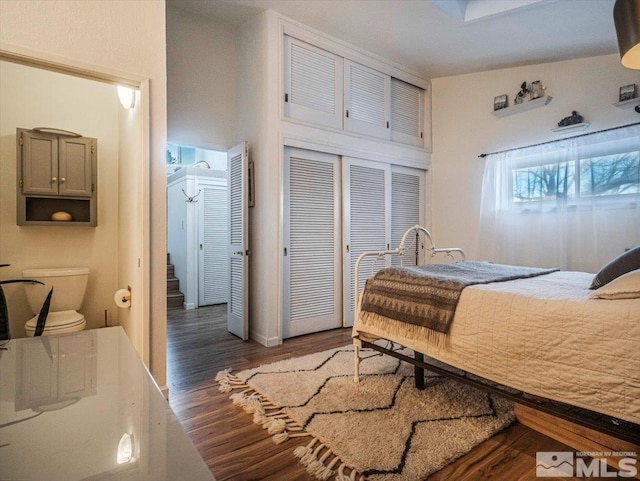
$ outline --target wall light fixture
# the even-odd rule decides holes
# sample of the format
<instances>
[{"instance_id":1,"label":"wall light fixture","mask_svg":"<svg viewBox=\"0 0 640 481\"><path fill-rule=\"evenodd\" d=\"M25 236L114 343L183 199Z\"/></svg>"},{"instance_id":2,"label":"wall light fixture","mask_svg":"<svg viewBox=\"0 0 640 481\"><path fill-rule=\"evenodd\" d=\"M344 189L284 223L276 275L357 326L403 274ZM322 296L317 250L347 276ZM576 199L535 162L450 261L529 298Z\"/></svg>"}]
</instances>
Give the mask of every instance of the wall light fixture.
<instances>
[{"instance_id":1,"label":"wall light fixture","mask_svg":"<svg viewBox=\"0 0 640 481\"><path fill-rule=\"evenodd\" d=\"M118 92L118 96L121 104L125 109L131 109L135 106L136 92L135 90L129 87L121 86L119 85L117 88Z\"/></svg>"},{"instance_id":2,"label":"wall light fixture","mask_svg":"<svg viewBox=\"0 0 640 481\"><path fill-rule=\"evenodd\" d=\"M132 460L134 452L133 435L126 433L121 437L118 445L117 454L117 464L122 464L130 462Z\"/></svg>"}]
</instances>

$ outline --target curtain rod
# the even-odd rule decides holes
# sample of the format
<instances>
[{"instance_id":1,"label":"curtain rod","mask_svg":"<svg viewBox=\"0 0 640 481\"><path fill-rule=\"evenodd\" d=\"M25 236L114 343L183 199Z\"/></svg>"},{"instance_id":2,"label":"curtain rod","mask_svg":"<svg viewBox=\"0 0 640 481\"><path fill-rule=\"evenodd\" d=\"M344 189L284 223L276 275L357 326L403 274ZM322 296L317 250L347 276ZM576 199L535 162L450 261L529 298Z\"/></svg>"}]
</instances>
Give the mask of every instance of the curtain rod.
<instances>
[{"instance_id":1,"label":"curtain rod","mask_svg":"<svg viewBox=\"0 0 640 481\"><path fill-rule=\"evenodd\" d=\"M478 158L484 158L490 155L500 154L512 151L533 147L564 141L570 139L578 138L596 134L614 130L637 125L640 125L640 122L638 122L629 124L610 128L597 131L574 136L535 144L528 145L528 146L512 148L494 152L489 153L485 153L478 155Z\"/></svg>"}]
</instances>

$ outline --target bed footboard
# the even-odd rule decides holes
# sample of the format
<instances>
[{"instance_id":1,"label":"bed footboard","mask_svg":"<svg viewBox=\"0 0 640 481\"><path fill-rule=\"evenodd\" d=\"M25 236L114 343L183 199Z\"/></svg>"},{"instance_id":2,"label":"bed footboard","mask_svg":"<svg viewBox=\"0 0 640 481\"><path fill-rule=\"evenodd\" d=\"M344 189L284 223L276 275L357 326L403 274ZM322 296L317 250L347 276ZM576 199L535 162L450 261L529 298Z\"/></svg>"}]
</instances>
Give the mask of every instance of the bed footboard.
<instances>
[{"instance_id":1,"label":"bed footboard","mask_svg":"<svg viewBox=\"0 0 640 481\"><path fill-rule=\"evenodd\" d=\"M427 262L439 254L444 254L453 260L458 256L463 262L466 258L463 249L457 247L447 248L437 248L429 231L425 228L419 225L415 225L404 232L399 245L396 249L381 251L368 251L361 254L356 261L354 270L355 308L355 318L357 319L359 313L361 297L360 288L360 267L363 259L370 257L374 257L381 260L387 256L397 256L402 259L406 253L406 244L407 240L411 234L415 235L417 246L421 235L424 237L424 263L427 264ZM355 361L355 366L354 381L359 383L360 350L362 346L360 339L355 337L353 341L354 345ZM418 368L416 366L416 381L418 378ZM416 353L417 356L422 354ZM422 383L424 387L424 379Z\"/></svg>"},{"instance_id":2,"label":"bed footboard","mask_svg":"<svg viewBox=\"0 0 640 481\"><path fill-rule=\"evenodd\" d=\"M407 230L404 234L398 247L392 250L376 251L370 251L364 252L357 258L354 269L355 311L357 317L360 303L360 267L363 259L367 257L374 257L377 259L382 259L387 256L396 256L402 259L406 254L405 250L406 242L410 234L414 233L417 246L421 235L424 236L425 241L424 246L425 253L424 258L424 264L428 264L430 260L439 254L445 254L452 260L456 260L454 254L460 257L461 262L465 260L465 254L463 249L457 247L445 248L437 248L434 243L430 232L425 228L419 225L415 225Z\"/></svg>"}]
</instances>

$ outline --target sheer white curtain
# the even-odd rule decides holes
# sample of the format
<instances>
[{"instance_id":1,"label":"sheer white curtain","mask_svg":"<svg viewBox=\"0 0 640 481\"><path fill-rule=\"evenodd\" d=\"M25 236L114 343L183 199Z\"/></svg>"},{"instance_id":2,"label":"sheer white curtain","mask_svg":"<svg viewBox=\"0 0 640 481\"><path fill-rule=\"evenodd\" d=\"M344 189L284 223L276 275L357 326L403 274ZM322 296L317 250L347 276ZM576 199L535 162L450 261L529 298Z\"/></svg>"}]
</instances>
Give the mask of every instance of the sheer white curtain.
<instances>
[{"instance_id":1,"label":"sheer white curtain","mask_svg":"<svg viewBox=\"0 0 640 481\"><path fill-rule=\"evenodd\" d=\"M480 241L479 252L482 259L501 263L597 272L602 266L628 248L640 245L640 123L601 132L504 152L487 155L483 182L480 223Z\"/></svg>"}]
</instances>

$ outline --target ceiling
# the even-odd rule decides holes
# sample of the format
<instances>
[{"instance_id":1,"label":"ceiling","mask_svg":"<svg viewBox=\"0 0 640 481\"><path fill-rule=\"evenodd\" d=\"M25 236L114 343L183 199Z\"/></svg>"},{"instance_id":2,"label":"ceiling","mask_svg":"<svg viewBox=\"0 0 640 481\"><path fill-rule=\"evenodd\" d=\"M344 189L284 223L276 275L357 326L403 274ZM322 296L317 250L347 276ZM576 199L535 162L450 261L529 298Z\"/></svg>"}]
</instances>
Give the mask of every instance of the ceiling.
<instances>
[{"instance_id":1,"label":"ceiling","mask_svg":"<svg viewBox=\"0 0 640 481\"><path fill-rule=\"evenodd\" d=\"M166 0L167 4L218 23L237 26L264 10L269 9L406 67L428 78L434 78L516 66L616 53L617 45L612 13L614 0Z\"/></svg>"}]
</instances>

